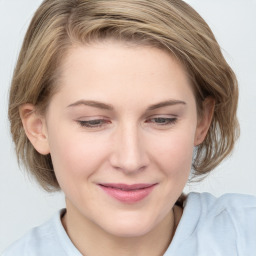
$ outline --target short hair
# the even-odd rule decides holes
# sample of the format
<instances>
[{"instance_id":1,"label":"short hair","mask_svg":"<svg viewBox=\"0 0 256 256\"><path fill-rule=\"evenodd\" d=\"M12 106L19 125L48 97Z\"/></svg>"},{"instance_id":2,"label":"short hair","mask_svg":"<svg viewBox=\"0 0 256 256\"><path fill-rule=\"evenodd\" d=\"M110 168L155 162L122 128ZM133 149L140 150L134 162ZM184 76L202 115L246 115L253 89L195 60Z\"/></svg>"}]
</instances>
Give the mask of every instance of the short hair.
<instances>
[{"instance_id":1,"label":"short hair","mask_svg":"<svg viewBox=\"0 0 256 256\"><path fill-rule=\"evenodd\" d=\"M234 73L222 55L220 47L211 30L204 20L192 7L180 0L44 0L34 15L27 31L14 72L11 87L9 101L9 117L12 135L16 148L16 152L19 163L23 163L45 190L50 191L59 190L59 185L54 172L50 154L42 155L37 152L26 136L19 113L19 107L25 103L34 104L41 113L45 113L50 100L56 89L60 65L68 50L75 45L81 45L109 39L113 39L134 44L153 46L167 51L173 56L181 61L189 76L195 94L198 114L202 108L202 104L205 98L209 96L215 99L215 107L211 124L205 140L196 148L192 167L197 177L207 174L221 162L224 158L230 154L239 135L239 127L236 115L238 96L238 84Z\"/></svg>"}]
</instances>

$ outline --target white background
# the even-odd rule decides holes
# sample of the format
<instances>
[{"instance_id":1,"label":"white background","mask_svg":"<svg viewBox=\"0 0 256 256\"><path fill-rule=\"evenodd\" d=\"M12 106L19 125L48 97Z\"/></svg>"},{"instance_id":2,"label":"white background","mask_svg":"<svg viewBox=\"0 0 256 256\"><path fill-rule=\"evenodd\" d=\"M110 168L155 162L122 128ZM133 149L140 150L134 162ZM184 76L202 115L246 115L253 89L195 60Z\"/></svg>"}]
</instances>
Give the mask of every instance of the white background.
<instances>
[{"instance_id":1,"label":"white background","mask_svg":"<svg viewBox=\"0 0 256 256\"><path fill-rule=\"evenodd\" d=\"M252 194L256 195L256 73L256 0L187 0L206 20L215 34L223 50L225 56L237 75L240 86L240 97L238 113L241 127L241 136L236 146L234 153L203 182L199 184L191 184L186 187L186 191L207 191L217 196L225 193L234 192ZM8 91L13 70L24 34L34 11L42 0L0 0L0 176L0 252L13 241L21 236L32 227L45 221L60 208L64 207L64 200L61 193L53 194L48 194L40 189L35 182L30 180L24 171L19 170L9 131L9 125L7 117Z\"/></svg>"}]
</instances>

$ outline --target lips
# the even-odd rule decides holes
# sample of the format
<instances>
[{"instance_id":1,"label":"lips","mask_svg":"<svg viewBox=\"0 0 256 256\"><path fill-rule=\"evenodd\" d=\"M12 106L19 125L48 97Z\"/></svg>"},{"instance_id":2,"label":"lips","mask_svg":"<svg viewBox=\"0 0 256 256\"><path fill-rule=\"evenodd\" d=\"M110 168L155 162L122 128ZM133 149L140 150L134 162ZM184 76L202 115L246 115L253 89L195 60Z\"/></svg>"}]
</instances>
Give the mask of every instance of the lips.
<instances>
[{"instance_id":1,"label":"lips","mask_svg":"<svg viewBox=\"0 0 256 256\"><path fill-rule=\"evenodd\" d=\"M103 184L99 184L99 187L110 196L124 203L134 203L142 200L150 194L157 184L134 184L130 185L124 184L109 183L105 183Z\"/></svg>"},{"instance_id":2,"label":"lips","mask_svg":"<svg viewBox=\"0 0 256 256\"><path fill-rule=\"evenodd\" d=\"M154 185L155 184L135 184L131 185L123 184L119 184L107 183L105 184L100 184L101 186L117 189L128 191L142 189L144 189Z\"/></svg>"}]
</instances>

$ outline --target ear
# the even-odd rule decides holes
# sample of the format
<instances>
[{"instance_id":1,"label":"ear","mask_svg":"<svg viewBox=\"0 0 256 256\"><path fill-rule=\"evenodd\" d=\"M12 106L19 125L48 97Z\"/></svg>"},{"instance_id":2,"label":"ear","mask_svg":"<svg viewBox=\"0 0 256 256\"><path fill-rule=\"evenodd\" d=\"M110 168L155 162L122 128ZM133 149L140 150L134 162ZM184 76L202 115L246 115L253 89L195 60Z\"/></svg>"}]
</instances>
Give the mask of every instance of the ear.
<instances>
[{"instance_id":1,"label":"ear","mask_svg":"<svg viewBox=\"0 0 256 256\"><path fill-rule=\"evenodd\" d=\"M28 138L34 147L40 154L45 155L49 154L50 153L48 141L47 136L47 132L45 118L37 112L34 105L30 104L23 104L19 109L20 116L22 121L25 132Z\"/></svg>"},{"instance_id":2,"label":"ear","mask_svg":"<svg viewBox=\"0 0 256 256\"><path fill-rule=\"evenodd\" d=\"M204 140L210 127L214 111L215 105L215 100L211 97L207 97L203 102L203 109L201 114L198 118L197 126L194 141L194 146L196 146L202 143Z\"/></svg>"}]
</instances>

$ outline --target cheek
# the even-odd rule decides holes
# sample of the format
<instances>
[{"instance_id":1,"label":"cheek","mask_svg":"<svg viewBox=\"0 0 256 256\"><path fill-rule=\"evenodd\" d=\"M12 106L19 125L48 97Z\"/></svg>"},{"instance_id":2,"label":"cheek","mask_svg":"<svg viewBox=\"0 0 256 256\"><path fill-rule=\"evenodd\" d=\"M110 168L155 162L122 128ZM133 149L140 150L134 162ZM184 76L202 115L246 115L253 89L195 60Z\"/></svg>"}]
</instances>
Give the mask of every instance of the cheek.
<instances>
[{"instance_id":1,"label":"cheek","mask_svg":"<svg viewBox=\"0 0 256 256\"><path fill-rule=\"evenodd\" d=\"M153 148L156 161L161 169L164 171L166 176L173 177L187 177L190 172L191 168L193 154L194 130L184 132L180 131L172 133L168 136L160 138L158 138L157 143L154 143L151 148Z\"/></svg>"},{"instance_id":2,"label":"cheek","mask_svg":"<svg viewBox=\"0 0 256 256\"><path fill-rule=\"evenodd\" d=\"M62 129L59 133L53 132L53 136L50 137L50 151L55 172L59 183L65 182L78 179L88 178L99 166L104 158L106 147L100 145L93 140L93 136L87 135L79 132L79 137L73 133L66 130Z\"/></svg>"}]
</instances>

